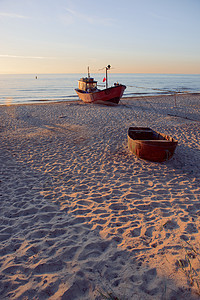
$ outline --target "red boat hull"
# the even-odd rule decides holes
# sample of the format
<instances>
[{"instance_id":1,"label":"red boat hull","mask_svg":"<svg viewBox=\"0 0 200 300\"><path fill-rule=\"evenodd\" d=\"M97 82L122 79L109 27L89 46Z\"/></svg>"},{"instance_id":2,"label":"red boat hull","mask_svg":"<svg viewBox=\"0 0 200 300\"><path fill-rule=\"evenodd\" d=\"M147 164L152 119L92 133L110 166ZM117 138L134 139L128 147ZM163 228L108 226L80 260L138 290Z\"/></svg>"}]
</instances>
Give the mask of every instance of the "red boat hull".
<instances>
[{"instance_id":1,"label":"red boat hull","mask_svg":"<svg viewBox=\"0 0 200 300\"><path fill-rule=\"evenodd\" d=\"M102 90L98 90L94 92L90 92L90 93L83 91L79 89L75 89L75 90L78 95L80 99L86 103L93 103L111 105L115 105L119 103L120 99L121 98L126 87L125 85L119 85L112 87Z\"/></svg>"},{"instance_id":2,"label":"red boat hull","mask_svg":"<svg viewBox=\"0 0 200 300\"><path fill-rule=\"evenodd\" d=\"M158 133L149 128L137 127L130 127L128 131L128 147L130 151L134 153L137 157L147 160L155 162L162 162L170 159L173 155L175 150L178 143L177 141L170 137L164 134Z\"/></svg>"}]
</instances>

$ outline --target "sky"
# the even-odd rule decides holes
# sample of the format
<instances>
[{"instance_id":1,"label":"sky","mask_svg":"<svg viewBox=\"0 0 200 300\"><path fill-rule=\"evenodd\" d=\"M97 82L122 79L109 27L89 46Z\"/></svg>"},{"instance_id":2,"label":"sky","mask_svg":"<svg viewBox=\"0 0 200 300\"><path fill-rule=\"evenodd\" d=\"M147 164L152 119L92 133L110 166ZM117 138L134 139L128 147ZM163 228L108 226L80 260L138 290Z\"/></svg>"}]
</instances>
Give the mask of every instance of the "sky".
<instances>
[{"instance_id":1,"label":"sky","mask_svg":"<svg viewBox=\"0 0 200 300\"><path fill-rule=\"evenodd\" d=\"M53 73L87 73L87 68L89 64L91 72L95 72L109 64L113 67L112 73L135 73L200 74L200 0L124 0L120 1L108 0L16 0L0 0L0 74L30 74Z\"/></svg>"}]
</instances>

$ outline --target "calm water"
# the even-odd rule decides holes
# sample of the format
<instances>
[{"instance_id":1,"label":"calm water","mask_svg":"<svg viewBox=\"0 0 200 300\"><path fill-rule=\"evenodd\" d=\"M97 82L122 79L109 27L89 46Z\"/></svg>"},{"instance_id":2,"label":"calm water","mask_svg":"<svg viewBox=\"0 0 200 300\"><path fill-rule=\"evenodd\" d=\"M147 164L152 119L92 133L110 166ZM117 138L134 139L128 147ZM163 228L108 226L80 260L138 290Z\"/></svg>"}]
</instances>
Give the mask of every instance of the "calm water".
<instances>
[{"instance_id":1,"label":"calm water","mask_svg":"<svg viewBox=\"0 0 200 300\"><path fill-rule=\"evenodd\" d=\"M32 103L46 101L62 101L79 100L74 90L78 85L78 79L87 75L85 74L39 74L36 80L36 75L0 75L0 105L5 104ZM109 81L109 85L113 85L114 82L124 83L127 87L123 96L138 96L164 94L171 93L177 91L200 92L200 75L192 75L144 74L115 74L109 73L108 77ZM103 82L104 74L92 74L92 78L93 76L103 88Z\"/></svg>"}]
</instances>

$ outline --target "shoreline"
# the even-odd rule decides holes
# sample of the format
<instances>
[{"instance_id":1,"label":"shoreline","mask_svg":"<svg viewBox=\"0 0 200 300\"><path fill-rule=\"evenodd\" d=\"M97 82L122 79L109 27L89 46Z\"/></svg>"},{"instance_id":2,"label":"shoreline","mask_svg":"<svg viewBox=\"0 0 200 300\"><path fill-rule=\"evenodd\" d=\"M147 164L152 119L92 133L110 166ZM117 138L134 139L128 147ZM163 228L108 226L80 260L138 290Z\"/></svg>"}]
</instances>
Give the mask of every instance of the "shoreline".
<instances>
[{"instance_id":1,"label":"shoreline","mask_svg":"<svg viewBox=\"0 0 200 300\"><path fill-rule=\"evenodd\" d=\"M81 100L74 101L5 105L1 105L0 116L1 123L0 128L0 181L1 187L0 200L0 237L1 241L0 256L1 296L5 299L71 299L98 300L102 299L99 290L103 295L109 292L119 298L132 299L199 299L196 293L199 292L195 274L191 274L194 279L192 286L189 281L190 263L194 271L199 272L200 234L200 207L199 203L200 191L200 147L199 143L200 133L200 94L178 94L175 107L174 95L165 95L123 98L118 106L113 107L85 104ZM139 159L129 152L127 145L127 130L131 126L147 126L178 139L178 145L173 158L165 163L153 163ZM186 253L190 253L188 261Z\"/></svg>"},{"instance_id":2,"label":"shoreline","mask_svg":"<svg viewBox=\"0 0 200 300\"><path fill-rule=\"evenodd\" d=\"M122 97L118 105L124 100L138 100L144 98L155 98L162 97L160 98L167 97L173 97L183 96L187 95L190 96L195 96L199 97L200 96L200 92L185 93L177 92L178 93L170 94L153 95L143 96L132 96ZM34 105L47 104L66 103L82 103L82 100L78 99L76 100L56 100L58 101L50 100L41 100L41 102L39 102L39 100L34 103L35 102L27 103L16 103L0 104L0 108L2 106L23 105Z\"/></svg>"}]
</instances>

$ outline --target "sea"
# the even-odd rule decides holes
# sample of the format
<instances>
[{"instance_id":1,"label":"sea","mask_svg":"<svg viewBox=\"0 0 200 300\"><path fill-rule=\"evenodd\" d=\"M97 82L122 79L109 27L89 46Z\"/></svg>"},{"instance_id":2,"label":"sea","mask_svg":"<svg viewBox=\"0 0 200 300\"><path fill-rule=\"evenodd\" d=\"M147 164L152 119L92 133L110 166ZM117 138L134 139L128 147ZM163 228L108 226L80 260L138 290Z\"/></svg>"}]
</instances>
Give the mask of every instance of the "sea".
<instances>
[{"instance_id":1,"label":"sea","mask_svg":"<svg viewBox=\"0 0 200 300\"><path fill-rule=\"evenodd\" d=\"M7 75L0 74L0 105L11 104L24 104L33 103L50 102L79 100L77 95L74 89L78 87L78 80L82 77L86 77L87 74L49 74ZM124 93L123 97L133 97L148 96L166 94L172 94L180 92L199 93L200 91L200 74L192 75L184 74L120 74L108 73L108 86L112 86L116 82L123 84L127 87ZM101 90L106 86L103 80L105 75L102 72L97 74L92 74L91 77L98 81L98 85Z\"/></svg>"}]
</instances>

